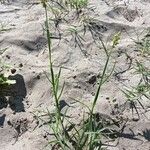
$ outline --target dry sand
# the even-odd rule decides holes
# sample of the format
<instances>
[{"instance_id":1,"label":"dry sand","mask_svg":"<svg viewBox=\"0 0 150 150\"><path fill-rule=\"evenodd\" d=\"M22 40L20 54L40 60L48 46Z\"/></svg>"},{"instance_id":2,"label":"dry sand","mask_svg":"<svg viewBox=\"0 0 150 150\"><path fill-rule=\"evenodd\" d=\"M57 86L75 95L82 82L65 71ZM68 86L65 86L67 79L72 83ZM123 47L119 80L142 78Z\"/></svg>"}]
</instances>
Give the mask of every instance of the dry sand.
<instances>
[{"instance_id":1,"label":"dry sand","mask_svg":"<svg viewBox=\"0 0 150 150\"><path fill-rule=\"evenodd\" d=\"M54 105L48 80L43 72L49 72L48 67L48 62L47 41L43 33L43 24L45 19L42 5L32 0L10 0L8 3L0 5L0 22L10 30L0 33L0 49L4 48L8 48L0 57L1 60L16 69L16 73L9 78L17 80L17 84L12 86L0 100L0 150L42 150L47 143L47 141L44 136L48 130L45 126L40 126L34 117L33 112L46 109L53 110ZM119 80L113 75L108 83L102 89L97 106L97 111L109 116L112 111L110 104L108 100L116 99L119 106L124 103L125 98L120 89L122 89L126 86L130 86L137 85L140 76L134 74L133 66L128 69L129 65L125 53L127 53L135 64L135 59L139 59L149 66L149 58L144 58L140 56L132 39L137 39L137 33L142 39L146 32L142 32L150 27L150 0L91 0L88 7L92 7L94 11L91 16L95 18L96 22L95 28L101 33L105 40L108 39L109 42L113 34L121 30L122 32L121 41L113 55L114 59L118 62L114 71L119 72L125 71L119 75ZM57 71L59 66L63 66L62 73L62 84L64 80L66 83L65 89L62 98L62 104L66 107L68 105L72 107L69 113L77 119L83 110L82 106L72 103L71 97L81 100L86 103L90 103L93 99L96 88L95 83L99 71L101 71L105 61L105 55L102 49L100 50L96 47L92 38L88 32L84 38L84 48L82 52L78 47L74 48L74 44L69 35L65 35L61 42L57 39L53 40L53 54L52 52L55 67ZM120 150L150 150L150 122L143 114L137 122L132 121L131 111L128 109L122 113L124 118L128 117L129 119L120 138L109 144L113 144L107 149ZM61 23L60 28L62 33L69 26L65 23ZM145 100L143 103L146 108L150 107L149 101ZM145 115L150 119L150 113L146 111ZM115 147L116 141L118 143Z\"/></svg>"}]
</instances>

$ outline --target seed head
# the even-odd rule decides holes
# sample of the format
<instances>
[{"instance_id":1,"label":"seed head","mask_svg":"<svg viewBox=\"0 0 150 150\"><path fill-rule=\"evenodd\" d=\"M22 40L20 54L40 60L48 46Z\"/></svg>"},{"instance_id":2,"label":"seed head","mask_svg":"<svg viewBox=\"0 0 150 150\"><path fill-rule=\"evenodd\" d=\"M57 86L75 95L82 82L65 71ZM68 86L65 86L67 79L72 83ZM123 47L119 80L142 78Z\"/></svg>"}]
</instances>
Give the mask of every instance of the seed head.
<instances>
[{"instance_id":1,"label":"seed head","mask_svg":"<svg viewBox=\"0 0 150 150\"><path fill-rule=\"evenodd\" d=\"M47 0L41 0L41 2L44 8L46 8L46 6Z\"/></svg>"}]
</instances>

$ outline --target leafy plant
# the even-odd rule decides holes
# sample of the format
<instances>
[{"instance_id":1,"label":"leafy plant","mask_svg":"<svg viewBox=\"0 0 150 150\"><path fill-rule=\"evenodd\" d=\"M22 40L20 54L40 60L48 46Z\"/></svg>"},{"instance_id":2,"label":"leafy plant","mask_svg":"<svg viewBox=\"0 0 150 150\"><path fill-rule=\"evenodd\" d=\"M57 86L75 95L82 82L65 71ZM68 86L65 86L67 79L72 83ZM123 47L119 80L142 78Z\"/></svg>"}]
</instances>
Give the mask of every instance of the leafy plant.
<instances>
[{"instance_id":1,"label":"leafy plant","mask_svg":"<svg viewBox=\"0 0 150 150\"><path fill-rule=\"evenodd\" d=\"M141 100L142 100L143 96L147 98L148 99L150 99L150 91L149 93L150 89L150 86L144 85L145 84L141 84L137 85L137 87L132 87L132 89L128 90L130 89L127 89L123 90L123 94L124 93L126 97L128 102L129 102L131 110L132 110L132 117L133 115L134 110L135 110L138 116L138 119L140 119L140 117L137 106L137 103L145 110L144 106Z\"/></svg>"},{"instance_id":2,"label":"leafy plant","mask_svg":"<svg viewBox=\"0 0 150 150\"><path fill-rule=\"evenodd\" d=\"M92 104L92 106L89 106L74 98L74 100L82 105L88 110L87 114L83 114L81 121L78 125L72 122L67 116L67 110L62 115L60 105L60 101L63 91L65 84L65 82L62 87L61 89L60 86L61 72L61 68L60 68L58 73L55 73L54 68L53 70L51 43L51 34L49 28L49 23L48 12L47 1L41 0L43 1L41 1L45 10L46 19L45 23L48 43L49 57L50 73L50 77L46 76L51 84L53 97L55 102L55 107L56 109L54 117L54 121L49 124L50 128L52 131L52 135L54 136L54 140L50 141L48 144L52 145L50 149L57 149L68 150L72 149L79 150L98 150L102 149L103 146L102 141L102 137L104 136L109 137L110 135L114 135L114 131L110 128L111 124L110 122L113 121L112 125L113 124L116 124L114 120L109 118L109 121L104 121L104 119L101 119L101 115L94 113L96 104L97 104L100 93L102 86L108 79L111 75L114 69L114 67L113 67L111 72L108 76L107 73L109 64L113 48L117 45L120 39L120 33L117 34L113 37L112 42L112 46L108 49L105 45L103 41L99 38L101 44L103 48L106 55L106 61L104 67L102 71L102 75L99 81L98 82L98 87L94 98ZM70 32L75 35L75 39L81 44L82 37L77 34L77 30L73 28L70 28ZM75 1L70 1L72 5L76 5L76 8L83 6L84 6L87 1L81 1L77 0ZM48 109L48 116L51 116L51 111L50 113Z\"/></svg>"},{"instance_id":3,"label":"leafy plant","mask_svg":"<svg viewBox=\"0 0 150 150\"><path fill-rule=\"evenodd\" d=\"M138 42L139 51L140 51L142 56L146 55L150 55L150 39L146 38L144 38L139 44Z\"/></svg>"},{"instance_id":4,"label":"leafy plant","mask_svg":"<svg viewBox=\"0 0 150 150\"><path fill-rule=\"evenodd\" d=\"M135 70L136 69L135 73L141 75L141 77L140 81L137 86L133 87L132 87L129 89L122 90L125 95L127 99L127 100L130 104L130 106L132 110L132 114L133 116L133 111L135 110L138 116L138 120L140 117L137 107L137 103L145 110L142 100L144 97L148 99L149 101L150 97L150 70L141 63L138 61L136 61L136 66Z\"/></svg>"},{"instance_id":5,"label":"leafy plant","mask_svg":"<svg viewBox=\"0 0 150 150\"><path fill-rule=\"evenodd\" d=\"M3 85L7 85L5 84L11 85L9 84L14 84L17 82L14 80L10 80L8 76L9 75L7 75L4 73L6 69L7 67L8 69L8 66L4 64L0 61L0 86Z\"/></svg>"},{"instance_id":6,"label":"leafy plant","mask_svg":"<svg viewBox=\"0 0 150 150\"><path fill-rule=\"evenodd\" d=\"M15 80L10 80L7 75L6 77L5 75L0 73L0 85L4 85L8 84L9 85L17 83L16 82Z\"/></svg>"},{"instance_id":7,"label":"leafy plant","mask_svg":"<svg viewBox=\"0 0 150 150\"><path fill-rule=\"evenodd\" d=\"M144 84L149 84L150 80L150 72L149 68L144 66L143 64L138 61L136 61L136 66L135 71L136 69L135 73L138 74L142 75L141 76L141 82L143 81L146 83Z\"/></svg>"},{"instance_id":8,"label":"leafy plant","mask_svg":"<svg viewBox=\"0 0 150 150\"><path fill-rule=\"evenodd\" d=\"M7 68L9 68L9 66L5 64L0 61L0 86L4 85L8 84L6 85L14 84L17 82L14 80L10 80L8 76L9 75L7 75L4 73ZM6 47L5 49L1 49L0 51L0 55L4 53L7 49Z\"/></svg>"},{"instance_id":9,"label":"leafy plant","mask_svg":"<svg viewBox=\"0 0 150 150\"><path fill-rule=\"evenodd\" d=\"M68 0L68 2L72 9L73 8L74 8L78 11L87 6L88 2L88 0Z\"/></svg>"},{"instance_id":10,"label":"leafy plant","mask_svg":"<svg viewBox=\"0 0 150 150\"><path fill-rule=\"evenodd\" d=\"M79 34L78 29L74 26L73 26L68 29L68 30L72 37L71 41L72 41L76 44L73 46L77 47L78 46L83 54L86 56L87 56L87 52L85 51L83 47L84 47L83 41L84 42L85 42L84 38Z\"/></svg>"},{"instance_id":11,"label":"leafy plant","mask_svg":"<svg viewBox=\"0 0 150 150\"><path fill-rule=\"evenodd\" d=\"M142 56L149 56L150 54L150 31L148 31L148 32L143 39L140 40L139 38L137 42L136 40L135 42L137 45L138 49Z\"/></svg>"}]
</instances>

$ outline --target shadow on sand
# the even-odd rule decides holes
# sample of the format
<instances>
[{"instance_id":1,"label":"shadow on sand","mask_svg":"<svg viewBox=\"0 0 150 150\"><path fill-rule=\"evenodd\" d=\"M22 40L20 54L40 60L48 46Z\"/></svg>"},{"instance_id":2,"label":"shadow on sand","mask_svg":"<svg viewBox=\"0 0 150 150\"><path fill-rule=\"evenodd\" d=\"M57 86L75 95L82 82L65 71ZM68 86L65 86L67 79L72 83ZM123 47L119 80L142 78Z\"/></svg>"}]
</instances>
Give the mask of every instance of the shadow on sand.
<instances>
[{"instance_id":1,"label":"shadow on sand","mask_svg":"<svg viewBox=\"0 0 150 150\"><path fill-rule=\"evenodd\" d=\"M18 74L17 74L13 76L8 77L10 78L8 79L15 80L16 80L16 84L12 85L10 85L0 86L0 109L6 108L8 106L15 112L23 112L25 111L23 101L26 96L27 93L24 80L22 75Z\"/></svg>"}]
</instances>

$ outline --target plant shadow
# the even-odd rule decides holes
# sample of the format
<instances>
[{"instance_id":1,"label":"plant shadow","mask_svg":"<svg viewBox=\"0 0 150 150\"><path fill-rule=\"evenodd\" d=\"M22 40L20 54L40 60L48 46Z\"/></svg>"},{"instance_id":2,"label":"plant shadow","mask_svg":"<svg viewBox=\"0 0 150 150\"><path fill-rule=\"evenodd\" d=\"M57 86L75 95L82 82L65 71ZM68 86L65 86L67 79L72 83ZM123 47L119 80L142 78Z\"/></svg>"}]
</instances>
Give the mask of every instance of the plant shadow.
<instances>
[{"instance_id":1,"label":"plant shadow","mask_svg":"<svg viewBox=\"0 0 150 150\"><path fill-rule=\"evenodd\" d=\"M150 141L150 129L147 129L143 131L143 137L148 141Z\"/></svg>"},{"instance_id":2,"label":"plant shadow","mask_svg":"<svg viewBox=\"0 0 150 150\"><path fill-rule=\"evenodd\" d=\"M4 115L0 116L0 127L3 127L4 125L6 114L2 114Z\"/></svg>"},{"instance_id":3,"label":"plant shadow","mask_svg":"<svg viewBox=\"0 0 150 150\"><path fill-rule=\"evenodd\" d=\"M24 112L25 110L24 106L23 101L27 94L27 93L24 80L22 75L18 74L11 76L9 76L10 81L11 80L15 80L16 82L16 84L12 85L1 85L0 88L0 109L6 108L9 104L9 107L15 112Z\"/></svg>"}]
</instances>

